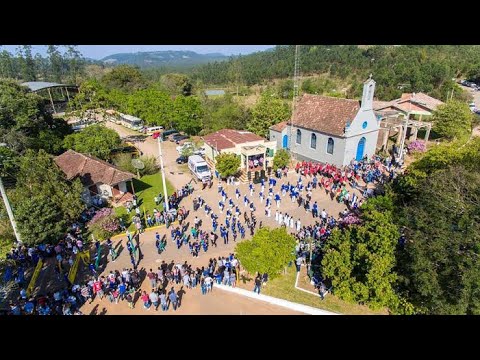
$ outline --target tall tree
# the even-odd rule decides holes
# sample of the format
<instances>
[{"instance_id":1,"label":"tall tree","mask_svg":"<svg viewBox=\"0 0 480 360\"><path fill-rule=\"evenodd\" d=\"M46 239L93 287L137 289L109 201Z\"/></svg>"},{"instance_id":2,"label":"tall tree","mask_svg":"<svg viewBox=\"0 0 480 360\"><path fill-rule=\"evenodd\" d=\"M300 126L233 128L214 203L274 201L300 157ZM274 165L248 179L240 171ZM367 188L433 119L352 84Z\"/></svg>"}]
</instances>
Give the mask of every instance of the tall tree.
<instances>
[{"instance_id":1,"label":"tall tree","mask_svg":"<svg viewBox=\"0 0 480 360\"><path fill-rule=\"evenodd\" d=\"M270 127L282 121L288 120L291 114L291 110L286 102L280 99L271 91L265 91L252 109L252 117L250 121L247 125L247 129L261 136L266 137L268 136L269 127Z\"/></svg>"},{"instance_id":2,"label":"tall tree","mask_svg":"<svg viewBox=\"0 0 480 360\"><path fill-rule=\"evenodd\" d=\"M105 74L100 81L109 89L116 89L120 90L124 92L131 93L137 90L144 89L146 86L146 81L138 68L126 65L122 65L112 69L109 73Z\"/></svg>"},{"instance_id":3,"label":"tall tree","mask_svg":"<svg viewBox=\"0 0 480 360\"><path fill-rule=\"evenodd\" d=\"M322 262L322 270L325 277L330 280L333 286L334 293L344 300L366 303L375 308L386 306L396 306L399 300L393 288L398 275L393 271L395 264L395 249L399 236L398 227L392 223L392 212L366 209L362 215L362 225L356 226L342 230L335 229L325 246Z\"/></svg>"},{"instance_id":4,"label":"tall tree","mask_svg":"<svg viewBox=\"0 0 480 360\"><path fill-rule=\"evenodd\" d=\"M56 45L47 45L47 53L49 58L50 68L50 79L54 81L59 83L62 81L63 71L63 58Z\"/></svg>"},{"instance_id":5,"label":"tall tree","mask_svg":"<svg viewBox=\"0 0 480 360\"><path fill-rule=\"evenodd\" d=\"M65 147L81 153L85 153L99 158L103 160L107 160L112 150L119 147L121 140L117 132L102 125L93 125L86 128L80 132L69 135L65 138L64 143Z\"/></svg>"},{"instance_id":6,"label":"tall tree","mask_svg":"<svg viewBox=\"0 0 480 360\"><path fill-rule=\"evenodd\" d=\"M24 81L37 81L37 71L36 64L32 55L32 45L22 45L17 48L17 53L21 68L21 76Z\"/></svg>"},{"instance_id":7,"label":"tall tree","mask_svg":"<svg viewBox=\"0 0 480 360\"><path fill-rule=\"evenodd\" d=\"M175 98L173 106L174 116L173 116L176 127L178 130L183 131L190 135L197 135L200 131L202 129L204 112L202 105L198 98L194 96L188 96L188 97L180 95Z\"/></svg>"},{"instance_id":8,"label":"tall tree","mask_svg":"<svg viewBox=\"0 0 480 360\"><path fill-rule=\"evenodd\" d=\"M69 45L65 47L67 48L66 55L66 59L68 63L68 78L71 84L78 84L79 77L82 73L84 67L83 58L81 54L76 45Z\"/></svg>"},{"instance_id":9,"label":"tall tree","mask_svg":"<svg viewBox=\"0 0 480 360\"><path fill-rule=\"evenodd\" d=\"M17 184L12 201L13 208L19 231L23 241L27 244L35 244L47 242L56 243L64 233L68 225L77 220L85 206L80 199L83 187L79 179L67 181L64 174L55 164L52 157L42 150L38 152L27 150L25 154L20 160Z\"/></svg>"},{"instance_id":10,"label":"tall tree","mask_svg":"<svg viewBox=\"0 0 480 360\"><path fill-rule=\"evenodd\" d=\"M456 100L451 100L445 104L441 105L435 110L433 114L434 130L441 135L448 139L463 139L469 136L472 130L473 115L466 103Z\"/></svg>"},{"instance_id":11,"label":"tall tree","mask_svg":"<svg viewBox=\"0 0 480 360\"><path fill-rule=\"evenodd\" d=\"M478 169L479 157L477 148L476 155L477 171L468 170L463 166L456 163L434 172L424 179L418 181L416 195L406 204L399 204L397 214L399 223L405 228L406 244L398 250L399 277L403 292L416 307L426 314L480 314L480 271L478 264L480 253L480 175Z\"/></svg>"},{"instance_id":12,"label":"tall tree","mask_svg":"<svg viewBox=\"0 0 480 360\"><path fill-rule=\"evenodd\" d=\"M24 152L27 148L38 149L42 148L55 153L60 149L63 141L63 137L71 132L71 127L62 119L53 119L50 113L46 112L44 100L36 94L31 92L25 87L19 85L13 81L0 79L0 138L1 142L6 143L10 149L18 153Z\"/></svg>"}]
</instances>

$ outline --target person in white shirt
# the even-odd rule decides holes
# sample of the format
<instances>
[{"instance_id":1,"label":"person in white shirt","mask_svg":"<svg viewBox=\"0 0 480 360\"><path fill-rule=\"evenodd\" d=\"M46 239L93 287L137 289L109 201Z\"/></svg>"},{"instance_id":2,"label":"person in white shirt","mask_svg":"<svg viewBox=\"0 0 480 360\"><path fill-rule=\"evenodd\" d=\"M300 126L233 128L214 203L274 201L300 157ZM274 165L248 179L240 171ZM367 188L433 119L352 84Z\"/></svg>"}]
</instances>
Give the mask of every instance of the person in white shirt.
<instances>
[{"instance_id":1,"label":"person in white shirt","mask_svg":"<svg viewBox=\"0 0 480 360\"><path fill-rule=\"evenodd\" d=\"M290 228L294 229L292 228L294 228L294 224L293 215L290 219Z\"/></svg>"},{"instance_id":2,"label":"person in white shirt","mask_svg":"<svg viewBox=\"0 0 480 360\"><path fill-rule=\"evenodd\" d=\"M275 212L275 221L278 222L279 218L279 213L277 209Z\"/></svg>"},{"instance_id":3,"label":"person in white shirt","mask_svg":"<svg viewBox=\"0 0 480 360\"><path fill-rule=\"evenodd\" d=\"M281 225L284 219L284 218L281 212L279 214L279 222L278 220L279 225Z\"/></svg>"},{"instance_id":4,"label":"person in white shirt","mask_svg":"<svg viewBox=\"0 0 480 360\"><path fill-rule=\"evenodd\" d=\"M299 232L301 228L301 222L299 218L296 222L296 231Z\"/></svg>"}]
</instances>

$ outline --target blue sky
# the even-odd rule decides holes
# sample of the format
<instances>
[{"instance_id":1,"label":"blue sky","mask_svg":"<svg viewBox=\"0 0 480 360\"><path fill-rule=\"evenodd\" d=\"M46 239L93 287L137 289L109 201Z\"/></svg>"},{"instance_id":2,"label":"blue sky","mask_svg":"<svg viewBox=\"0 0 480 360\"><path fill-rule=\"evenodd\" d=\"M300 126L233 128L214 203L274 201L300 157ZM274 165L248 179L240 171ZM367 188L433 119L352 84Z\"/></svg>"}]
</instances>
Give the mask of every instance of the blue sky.
<instances>
[{"instance_id":1,"label":"blue sky","mask_svg":"<svg viewBox=\"0 0 480 360\"><path fill-rule=\"evenodd\" d=\"M221 53L225 55L229 55L248 54L253 52L265 50L274 47L274 45L78 45L79 49L85 57L96 59L100 59L109 55L117 53L123 53L145 51L178 50L187 50L194 51L201 54L210 53ZM38 45L33 45L33 51L42 55L46 55L46 46ZM18 45L3 45L0 49L1 50L5 49L14 53Z\"/></svg>"}]
</instances>

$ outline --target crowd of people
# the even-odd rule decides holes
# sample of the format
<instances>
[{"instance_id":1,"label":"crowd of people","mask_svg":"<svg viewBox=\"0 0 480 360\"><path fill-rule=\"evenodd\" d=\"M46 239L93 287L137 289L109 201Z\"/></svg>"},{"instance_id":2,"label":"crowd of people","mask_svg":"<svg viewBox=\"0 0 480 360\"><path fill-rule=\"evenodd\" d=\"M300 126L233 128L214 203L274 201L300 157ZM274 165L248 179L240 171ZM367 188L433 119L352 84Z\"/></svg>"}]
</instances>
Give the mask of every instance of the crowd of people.
<instances>
[{"instance_id":1,"label":"crowd of people","mask_svg":"<svg viewBox=\"0 0 480 360\"><path fill-rule=\"evenodd\" d=\"M198 257L201 252L207 253L211 247L217 247L220 237L224 244L245 238L248 230L253 237L256 229L263 226L261 221L257 222L257 206L264 206L265 218L274 217L276 223L289 229L297 238L297 268L310 252L317 254L335 227L342 226L342 220L358 209L364 198L370 196L369 183L383 183L394 178L397 165L388 159L374 158L355 161L342 169L331 165L300 161L295 168L298 178L295 183L286 180L286 172L281 171L266 180L262 179L258 185L251 183L243 194L237 185L233 194L218 182L217 201L209 198L209 203L199 195L192 200L194 217L191 224L185 221L190 212L184 207L180 207L180 201L194 192L190 183L178 190L167 199L171 212L154 209L152 214L141 214L137 198L127 205L128 213L134 212L133 220L139 233L143 232L145 227L166 224L168 230L166 235L155 234L155 242L159 255L166 249L168 235L177 249L187 246L192 257ZM194 269L188 264L162 263L157 271L138 270L134 257L135 249L130 236L126 244L132 259L132 268L111 272L106 276L98 276L95 267L90 266L91 278L82 285L68 283L67 270L72 266L75 256L84 248L80 224L74 224L66 235L56 245L42 244L30 247L20 246L12 250L6 257L18 265L6 270L5 279L13 278L21 290L19 300L10 302L10 314L80 314L80 306L96 297L105 298L114 303L125 301L133 309L137 293L146 309L176 309L181 301L181 293L175 291L172 285L181 283L185 289L201 287L203 295L211 291L214 283L235 286L239 272L238 261L232 254L226 259L210 259L208 266ZM31 298L25 294L25 269L34 267L38 260L55 256L55 270L59 279L65 281L65 289ZM333 199L347 206L338 219L324 209L320 210L318 202L312 199L313 192L322 188ZM282 204L289 200L314 218L314 224L304 225L299 217L294 218L288 211L282 209ZM256 274L254 291L259 293L261 287L268 279L268 274ZM150 282L150 292L140 290L141 280L145 275ZM82 215L82 221L87 221L95 213L91 208ZM111 242L107 242L111 258L114 262L117 256ZM159 195L154 200L158 206L166 199ZM364 181L363 192L359 190L359 181Z\"/></svg>"}]
</instances>

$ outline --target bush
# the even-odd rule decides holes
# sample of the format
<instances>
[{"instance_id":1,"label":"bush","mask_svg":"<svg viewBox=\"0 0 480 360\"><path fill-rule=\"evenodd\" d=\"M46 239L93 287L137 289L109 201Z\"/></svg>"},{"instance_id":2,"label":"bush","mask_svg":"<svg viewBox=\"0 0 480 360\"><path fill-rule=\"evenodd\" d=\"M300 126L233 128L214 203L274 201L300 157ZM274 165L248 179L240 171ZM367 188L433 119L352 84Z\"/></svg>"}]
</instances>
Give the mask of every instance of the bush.
<instances>
[{"instance_id":1,"label":"bush","mask_svg":"<svg viewBox=\"0 0 480 360\"><path fill-rule=\"evenodd\" d=\"M133 167L132 162L131 164L132 158L132 154L120 154L114 157L114 164L119 168L124 171L130 172L137 175L137 169ZM138 158L144 163L145 167L139 170L140 176L155 174L158 170L158 167L156 163L156 158L153 156L143 156Z\"/></svg>"},{"instance_id":2,"label":"bush","mask_svg":"<svg viewBox=\"0 0 480 360\"><path fill-rule=\"evenodd\" d=\"M273 163L273 169L276 170L279 168L282 168L287 167L290 161L290 154L287 150L283 149L279 149L274 156Z\"/></svg>"},{"instance_id":3,"label":"bush","mask_svg":"<svg viewBox=\"0 0 480 360\"><path fill-rule=\"evenodd\" d=\"M153 156L144 156L140 157L140 159L145 165L146 166L142 169L140 171L141 176L155 174L158 170L158 166L156 162L156 158Z\"/></svg>"},{"instance_id":4,"label":"bush","mask_svg":"<svg viewBox=\"0 0 480 360\"><path fill-rule=\"evenodd\" d=\"M106 240L112 236L120 230L120 224L118 218L113 214L103 217L90 227L92 233L97 240Z\"/></svg>"},{"instance_id":5,"label":"bush","mask_svg":"<svg viewBox=\"0 0 480 360\"><path fill-rule=\"evenodd\" d=\"M418 140L414 140L416 141L412 141L407 147L408 151L412 153L415 152L425 152L426 150L426 145L424 141Z\"/></svg>"}]
</instances>

